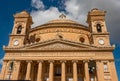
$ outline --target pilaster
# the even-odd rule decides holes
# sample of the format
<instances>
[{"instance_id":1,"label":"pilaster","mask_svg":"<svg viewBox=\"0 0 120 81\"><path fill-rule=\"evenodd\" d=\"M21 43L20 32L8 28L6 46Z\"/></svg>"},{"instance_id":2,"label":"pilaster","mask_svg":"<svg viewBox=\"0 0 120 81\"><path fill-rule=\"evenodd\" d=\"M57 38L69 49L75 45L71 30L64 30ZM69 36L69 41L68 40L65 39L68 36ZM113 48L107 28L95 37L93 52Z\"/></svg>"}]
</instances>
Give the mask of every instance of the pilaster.
<instances>
[{"instance_id":1,"label":"pilaster","mask_svg":"<svg viewBox=\"0 0 120 81\"><path fill-rule=\"evenodd\" d=\"M108 63L110 72L111 78L112 80L110 81L118 81L117 75L115 67L114 61L109 61Z\"/></svg>"},{"instance_id":2,"label":"pilaster","mask_svg":"<svg viewBox=\"0 0 120 81\"><path fill-rule=\"evenodd\" d=\"M6 71L7 63L7 61L4 61L2 66L1 75L1 79L4 79Z\"/></svg>"},{"instance_id":3,"label":"pilaster","mask_svg":"<svg viewBox=\"0 0 120 81\"><path fill-rule=\"evenodd\" d=\"M14 65L15 68L13 74L14 78L13 76L13 80L18 80L19 76L20 66L20 61L15 61L15 67Z\"/></svg>"},{"instance_id":4,"label":"pilaster","mask_svg":"<svg viewBox=\"0 0 120 81\"><path fill-rule=\"evenodd\" d=\"M103 67L104 69L103 62L100 61L96 61L97 70L96 68L97 72L97 80L100 81L104 81L104 71Z\"/></svg>"}]
</instances>

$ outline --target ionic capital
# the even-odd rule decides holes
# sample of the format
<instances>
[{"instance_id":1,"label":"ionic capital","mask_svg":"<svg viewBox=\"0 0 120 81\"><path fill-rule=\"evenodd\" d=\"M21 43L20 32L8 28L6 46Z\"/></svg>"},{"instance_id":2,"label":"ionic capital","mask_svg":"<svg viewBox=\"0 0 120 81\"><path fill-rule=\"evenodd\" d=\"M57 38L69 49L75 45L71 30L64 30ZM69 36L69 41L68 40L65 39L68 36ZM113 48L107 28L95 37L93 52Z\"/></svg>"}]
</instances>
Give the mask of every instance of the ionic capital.
<instances>
[{"instance_id":1,"label":"ionic capital","mask_svg":"<svg viewBox=\"0 0 120 81\"><path fill-rule=\"evenodd\" d=\"M38 60L37 63L43 63L45 61L41 60Z\"/></svg>"},{"instance_id":2,"label":"ionic capital","mask_svg":"<svg viewBox=\"0 0 120 81\"><path fill-rule=\"evenodd\" d=\"M59 62L63 63L66 63L66 60L62 60Z\"/></svg>"},{"instance_id":3,"label":"ionic capital","mask_svg":"<svg viewBox=\"0 0 120 81\"><path fill-rule=\"evenodd\" d=\"M54 63L54 60L48 60L49 63Z\"/></svg>"},{"instance_id":4,"label":"ionic capital","mask_svg":"<svg viewBox=\"0 0 120 81\"><path fill-rule=\"evenodd\" d=\"M88 60L83 60L83 63L88 63L90 61Z\"/></svg>"},{"instance_id":5,"label":"ionic capital","mask_svg":"<svg viewBox=\"0 0 120 81\"><path fill-rule=\"evenodd\" d=\"M25 62L30 63L32 62L32 60L28 60Z\"/></svg>"},{"instance_id":6,"label":"ionic capital","mask_svg":"<svg viewBox=\"0 0 120 81\"><path fill-rule=\"evenodd\" d=\"M72 60L73 63L77 63L79 61L77 60Z\"/></svg>"}]
</instances>

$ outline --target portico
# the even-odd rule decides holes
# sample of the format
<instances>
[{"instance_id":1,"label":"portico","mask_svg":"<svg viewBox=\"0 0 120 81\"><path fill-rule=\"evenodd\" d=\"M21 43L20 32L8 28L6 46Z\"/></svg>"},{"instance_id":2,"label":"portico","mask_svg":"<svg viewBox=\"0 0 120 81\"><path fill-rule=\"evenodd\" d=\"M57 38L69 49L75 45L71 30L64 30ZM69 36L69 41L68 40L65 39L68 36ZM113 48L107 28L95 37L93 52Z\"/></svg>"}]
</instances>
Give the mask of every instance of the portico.
<instances>
[{"instance_id":1,"label":"portico","mask_svg":"<svg viewBox=\"0 0 120 81\"><path fill-rule=\"evenodd\" d=\"M30 60L32 61L21 61L20 63L21 67L23 66L26 68L22 69L24 68L19 68L20 71L18 73L14 73L17 74L19 75L15 76L19 78L16 78L17 79L22 80L27 79L25 80L38 81L100 81L103 77L104 79L104 74L103 70L102 70L104 66L103 67L104 62L100 61L96 61L94 60L90 61L86 60L82 61L84 60L70 60L72 61L68 60L44 60L34 61ZM10 79L15 79L15 77L13 77ZM11 75L15 75L14 74L13 72ZM101 77L97 77L99 76L101 75ZM109 71L108 72L109 74Z\"/></svg>"}]
</instances>

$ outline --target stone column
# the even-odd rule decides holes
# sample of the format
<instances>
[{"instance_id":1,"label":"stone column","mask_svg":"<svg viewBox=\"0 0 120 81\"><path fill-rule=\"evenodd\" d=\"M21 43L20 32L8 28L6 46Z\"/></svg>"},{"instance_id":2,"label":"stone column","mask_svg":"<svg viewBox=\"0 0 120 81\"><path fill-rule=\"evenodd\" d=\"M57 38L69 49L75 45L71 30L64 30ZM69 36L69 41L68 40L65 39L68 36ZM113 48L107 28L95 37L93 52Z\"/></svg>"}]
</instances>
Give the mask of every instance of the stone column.
<instances>
[{"instance_id":1,"label":"stone column","mask_svg":"<svg viewBox=\"0 0 120 81\"><path fill-rule=\"evenodd\" d=\"M73 61L73 81L78 81L77 68L77 62L79 61Z\"/></svg>"},{"instance_id":2,"label":"stone column","mask_svg":"<svg viewBox=\"0 0 120 81\"><path fill-rule=\"evenodd\" d=\"M114 61L109 61L108 64L108 68L110 72L111 78L112 80L110 81L118 81L118 79L115 66Z\"/></svg>"},{"instance_id":3,"label":"stone column","mask_svg":"<svg viewBox=\"0 0 120 81\"><path fill-rule=\"evenodd\" d=\"M96 65L97 75L97 80L100 81L104 81L104 70L103 67L104 69L103 62L99 61L96 61Z\"/></svg>"},{"instance_id":4,"label":"stone column","mask_svg":"<svg viewBox=\"0 0 120 81\"><path fill-rule=\"evenodd\" d=\"M43 70L42 66L43 68L42 63L44 61L38 61L39 65L38 63L38 72L37 77L37 81L42 81L42 70Z\"/></svg>"},{"instance_id":5,"label":"stone column","mask_svg":"<svg viewBox=\"0 0 120 81\"><path fill-rule=\"evenodd\" d=\"M7 63L7 61L4 61L2 66L1 75L1 79L4 80L6 71Z\"/></svg>"},{"instance_id":6,"label":"stone column","mask_svg":"<svg viewBox=\"0 0 120 81\"><path fill-rule=\"evenodd\" d=\"M18 80L19 78L17 77L19 77L20 65L20 61L15 61L15 63L14 61L15 65L14 68L15 66L13 77L14 75L13 80Z\"/></svg>"},{"instance_id":7,"label":"stone column","mask_svg":"<svg viewBox=\"0 0 120 81\"><path fill-rule=\"evenodd\" d=\"M31 67L31 62L33 61L27 61L28 64L27 65L26 77L25 80L30 80Z\"/></svg>"},{"instance_id":8,"label":"stone column","mask_svg":"<svg viewBox=\"0 0 120 81\"><path fill-rule=\"evenodd\" d=\"M61 63L62 68L62 72L61 81L66 81L66 75L65 72L66 74L65 68L66 70L65 66L65 62L67 61L61 61L62 65Z\"/></svg>"},{"instance_id":9,"label":"stone column","mask_svg":"<svg viewBox=\"0 0 120 81\"><path fill-rule=\"evenodd\" d=\"M89 81L90 80L89 75L88 62L89 61L84 61L84 65L85 73L85 81Z\"/></svg>"},{"instance_id":10,"label":"stone column","mask_svg":"<svg viewBox=\"0 0 120 81\"><path fill-rule=\"evenodd\" d=\"M55 61L48 61L50 62L49 75L49 81L54 81L54 66L53 62Z\"/></svg>"}]
</instances>

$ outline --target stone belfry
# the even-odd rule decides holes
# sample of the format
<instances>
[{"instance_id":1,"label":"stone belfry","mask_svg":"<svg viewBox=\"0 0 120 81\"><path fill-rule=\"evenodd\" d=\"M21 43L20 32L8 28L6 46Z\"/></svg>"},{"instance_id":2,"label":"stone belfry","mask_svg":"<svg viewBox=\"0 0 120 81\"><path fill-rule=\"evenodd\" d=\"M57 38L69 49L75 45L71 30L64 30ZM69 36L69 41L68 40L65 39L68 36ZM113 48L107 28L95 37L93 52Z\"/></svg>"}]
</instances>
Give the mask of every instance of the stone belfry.
<instances>
[{"instance_id":1,"label":"stone belfry","mask_svg":"<svg viewBox=\"0 0 120 81\"><path fill-rule=\"evenodd\" d=\"M108 46L109 47L110 46L109 37L109 32L107 32L106 24L105 19L105 17L106 11L102 11L97 9L98 8L96 8L92 9L88 14L88 17L87 22L89 25L90 30L92 37L92 41L94 45L99 46Z\"/></svg>"},{"instance_id":2,"label":"stone belfry","mask_svg":"<svg viewBox=\"0 0 120 81\"><path fill-rule=\"evenodd\" d=\"M68 19L67 18L64 14L60 15L58 19L52 20L42 25L40 25L34 28L31 28L32 23L32 18L28 12L24 11L21 12L14 15L14 24L12 32L10 35L9 43L8 46L4 46L5 55L4 58L2 69L0 75L0 80L21 80L42 81L118 81L116 70L114 62L114 57L112 51L114 50L114 46L110 45L109 37L109 33L107 30L107 28L105 20L105 12L95 8L96 9L93 9L88 13L87 22L89 26L86 26L72 20Z\"/></svg>"},{"instance_id":3,"label":"stone belfry","mask_svg":"<svg viewBox=\"0 0 120 81\"><path fill-rule=\"evenodd\" d=\"M31 26L33 22L32 23L32 18L29 14L28 12L24 11L20 12L22 13L18 13L14 15L15 21L14 19L14 24L12 32L10 35L10 37L9 46L12 47L13 46L14 47L15 46L20 47L18 46L23 46L25 42L27 39L29 30L31 29Z\"/></svg>"}]
</instances>

